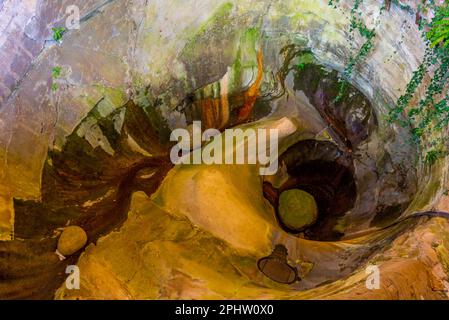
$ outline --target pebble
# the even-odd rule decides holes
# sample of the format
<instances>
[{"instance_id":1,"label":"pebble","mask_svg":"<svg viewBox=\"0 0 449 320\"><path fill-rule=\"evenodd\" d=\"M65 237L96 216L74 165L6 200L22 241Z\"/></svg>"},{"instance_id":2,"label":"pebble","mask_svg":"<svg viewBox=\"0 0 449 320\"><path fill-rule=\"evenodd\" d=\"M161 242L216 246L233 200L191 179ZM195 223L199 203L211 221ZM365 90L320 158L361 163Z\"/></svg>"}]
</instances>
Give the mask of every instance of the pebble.
<instances>
[{"instance_id":1,"label":"pebble","mask_svg":"<svg viewBox=\"0 0 449 320\"><path fill-rule=\"evenodd\" d=\"M71 255L75 253L85 246L87 242L87 235L85 231L81 227L77 226L69 226L64 229L58 241L57 249L59 253L63 255L63 256L67 256Z\"/></svg>"}]
</instances>

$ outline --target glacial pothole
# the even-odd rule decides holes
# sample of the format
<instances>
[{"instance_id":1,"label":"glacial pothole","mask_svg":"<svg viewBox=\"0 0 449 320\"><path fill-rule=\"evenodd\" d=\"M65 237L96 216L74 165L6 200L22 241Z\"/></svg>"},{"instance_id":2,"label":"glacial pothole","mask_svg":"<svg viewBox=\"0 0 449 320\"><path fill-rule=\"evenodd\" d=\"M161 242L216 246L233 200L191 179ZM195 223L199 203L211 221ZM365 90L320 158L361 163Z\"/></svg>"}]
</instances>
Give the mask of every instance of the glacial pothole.
<instances>
[{"instance_id":1,"label":"glacial pothole","mask_svg":"<svg viewBox=\"0 0 449 320\"><path fill-rule=\"evenodd\" d=\"M367 145L376 136L377 120L370 102L352 85L339 97L340 80L337 72L316 63L311 52L300 50L286 55L276 79L267 75L268 83L262 84L262 52L258 52L258 68L254 74L255 81L251 86L235 89L226 99L219 93L223 80L209 84L184 97L178 110L185 115L188 125L195 121L202 121L203 129L214 128L224 129L241 125L246 127L287 117L300 124L295 132L289 134L291 138L281 140L280 169L276 175L262 178L263 195L273 206L274 219L280 228L296 237L319 241L337 241L347 234L346 226L356 227L370 220L377 207L387 205L375 202L375 198L362 196L374 184L384 183ZM162 97L151 97L148 92L143 92L119 108L111 109L111 101L101 99L69 136L61 149L49 152L42 176L42 201L15 201L16 235L24 239L51 237L55 229L63 227L68 223L83 227L92 242L123 224L129 211L132 193L142 191L151 197L173 166L167 156L173 143L168 140L169 131L157 106L162 105ZM291 190L301 190L313 197L317 207L316 217L297 229L281 216L279 198ZM276 279L286 278L279 282L293 283L297 276L284 274L276 269L297 270L287 263L275 265L278 258L258 264L261 271L277 273ZM408 182L403 182L396 192L406 192ZM365 218L355 223L350 216L359 216L362 212ZM250 92L261 85L261 93L256 97ZM294 65L297 59L304 61L300 66ZM317 115L310 118L310 107ZM282 51L292 50L297 47L286 47ZM413 194L406 195L407 202ZM105 114L108 108L114 111ZM372 185L366 185L370 178ZM363 180L365 185L357 185Z\"/></svg>"},{"instance_id":2,"label":"glacial pothole","mask_svg":"<svg viewBox=\"0 0 449 320\"><path fill-rule=\"evenodd\" d=\"M7 171L14 240L0 243L0 277L9 281L0 285L0 295L8 297L53 297L58 287L57 297L204 298L315 297L328 287L332 293L357 283L366 263L383 259L395 239L409 232L413 237L417 220L400 220L431 205L442 186L446 171L441 163L431 168L420 165L410 128L385 122L387 108L419 60L420 48L380 35L383 50L406 52L406 58L395 57L388 68L378 62L390 59L389 55L374 54L372 63L357 67L350 79L341 68L351 54L342 29L344 17L336 14L323 2L318 9L304 1L293 4L287 1L252 7L224 3L201 28L179 20L172 24L153 20L153 15L139 17L138 24L127 8L128 3L117 1L104 9L116 8L122 15L100 15L83 25L83 32L68 33L63 43L45 52L14 98L19 107L3 114L19 122L0 139L8 141ZM177 128L192 130L192 123L201 121L203 130L279 128L279 171L273 176L258 176L257 166L195 165L174 165L169 158L171 132ZM54 254L62 228L79 225L87 234L87 244L84 248L84 234L67 253L67 259L62 261ZM81 292L68 292L63 286L65 266L78 263L83 277ZM103 33L114 33L95 50L87 50ZM112 29L109 18L123 15L125 23ZM59 69L61 77L45 82L44 73ZM392 20L398 27L404 18L395 11ZM297 205L306 215L291 214ZM186 38L184 28L198 31ZM445 253L443 244L435 242L440 254ZM31 150L28 158L23 155L24 146ZM165 10L166 1L154 2ZM291 7L302 9L293 17ZM173 38L168 31L164 27L173 28ZM396 74L404 71L404 80Z\"/></svg>"}]
</instances>

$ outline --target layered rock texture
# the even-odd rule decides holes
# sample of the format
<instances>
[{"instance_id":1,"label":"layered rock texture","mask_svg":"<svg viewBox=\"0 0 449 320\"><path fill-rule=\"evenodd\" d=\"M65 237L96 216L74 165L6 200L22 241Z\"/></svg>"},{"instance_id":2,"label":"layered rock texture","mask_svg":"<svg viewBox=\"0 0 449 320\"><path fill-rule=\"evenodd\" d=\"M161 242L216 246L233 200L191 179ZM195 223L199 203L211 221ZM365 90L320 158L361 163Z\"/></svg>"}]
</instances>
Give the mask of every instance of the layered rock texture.
<instances>
[{"instance_id":1,"label":"layered rock texture","mask_svg":"<svg viewBox=\"0 0 449 320\"><path fill-rule=\"evenodd\" d=\"M431 166L423 164L411 139L411 130L386 122L387 106L398 100L423 58L426 46L416 24L416 2L395 2L381 15L381 1L363 0L363 18L368 27L377 29L373 51L357 66L344 94L339 93L339 84L354 46L360 47L364 40L349 33L351 1L340 0L338 11L326 1L280 0L190 0L28 1L5 0L0 2L0 239L0 298L120 299L448 299L449 223L444 217L405 218L417 212L449 210L447 190L447 161L443 157ZM194 131L193 121L201 121L204 129L279 129L279 170L272 176L260 176L258 165L205 165L173 164L170 160L170 133L179 127ZM258 270L258 261L271 253L277 244L287 248L289 265L296 269L301 280L288 284L277 283ZM280 195L299 189L312 198L313 216L298 228L279 213ZM65 30L59 42L52 40L52 27L64 27L71 4L79 8L81 28ZM68 290L65 283L67 265L80 267L80 290ZM374 265L380 273L379 287L370 288L366 282ZM221 146L217 139L192 151ZM63 252L56 252L62 238L65 244ZM425 90L420 90L414 99L419 100ZM69 240L67 230L77 230Z\"/></svg>"}]
</instances>

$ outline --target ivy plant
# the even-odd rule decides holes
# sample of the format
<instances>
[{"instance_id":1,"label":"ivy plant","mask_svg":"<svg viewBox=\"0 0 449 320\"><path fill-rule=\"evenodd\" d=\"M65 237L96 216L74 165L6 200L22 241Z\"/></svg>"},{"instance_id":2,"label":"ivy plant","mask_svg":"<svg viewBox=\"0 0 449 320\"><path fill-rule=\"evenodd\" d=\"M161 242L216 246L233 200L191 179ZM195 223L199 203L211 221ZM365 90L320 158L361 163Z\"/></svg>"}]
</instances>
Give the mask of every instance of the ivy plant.
<instances>
[{"instance_id":1,"label":"ivy plant","mask_svg":"<svg viewBox=\"0 0 449 320\"><path fill-rule=\"evenodd\" d=\"M54 27L53 29L52 27L53 35L53 39L57 42L61 41L64 33L66 30L66 28L62 27Z\"/></svg>"},{"instance_id":2,"label":"ivy plant","mask_svg":"<svg viewBox=\"0 0 449 320\"><path fill-rule=\"evenodd\" d=\"M413 142L417 145L421 152L424 162L431 165L439 158L447 155L449 148L449 137L442 131L448 129L449 121L449 2L439 6L432 0L423 0L418 9L416 16L420 16L416 21L427 45L423 60L417 69L413 72L412 76L403 93L393 106L389 106L387 120L391 123L396 123L401 126L410 128ZM349 41L354 41L356 31L366 40L356 53L351 54L343 73L339 91L336 101L342 98L348 85L346 81L351 79L355 67L366 59L374 46L375 28L371 29L367 28L362 18L361 6L364 0L354 0L350 14ZM422 89L423 81L427 76L431 79L429 84L424 88L425 94L417 103L412 103L418 90ZM380 9L380 14L391 6L391 2L400 5L395 1L385 1ZM433 19L429 22L421 18L422 13L433 13ZM339 0L330 0L329 5L336 9L339 7ZM380 19L376 24L380 23Z\"/></svg>"}]
</instances>

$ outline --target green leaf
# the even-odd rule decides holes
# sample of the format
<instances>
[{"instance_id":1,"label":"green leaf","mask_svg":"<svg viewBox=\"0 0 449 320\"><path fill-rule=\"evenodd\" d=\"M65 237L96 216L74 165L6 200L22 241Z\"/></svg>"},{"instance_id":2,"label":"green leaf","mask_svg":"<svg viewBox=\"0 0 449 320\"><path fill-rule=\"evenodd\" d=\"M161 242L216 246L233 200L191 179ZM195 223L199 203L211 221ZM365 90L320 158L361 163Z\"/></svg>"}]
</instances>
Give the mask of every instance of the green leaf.
<instances>
[{"instance_id":1,"label":"green leaf","mask_svg":"<svg viewBox=\"0 0 449 320\"><path fill-rule=\"evenodd\" d=\"M66 28L62 27L54 27L53 29L52 27L53 35L53 39L58 42L59 41L62 39L63 34L66 30Z\"/></svg>"},{"instance_id":2,"label":"green leaf","mask_svg":"<svg viewBox=\"0 0 449 320\"><path fill-rule=\"evenodd\" d=\"M442 26L449 25L449 20L440 20L433 23L434 26L440 26L440 25Z\"/></svg>"},{"instance_id":3,"label":"green leaf","mask_svg":"<svg viewBox=\"0 0 449 320\"><path fill-rule=\"evenodd\" d=\"M55 79L60 77L62 69L62 67L58 66L56 66L52 68L52 78L54 78Z\"/></svg>"}]
</instances>

